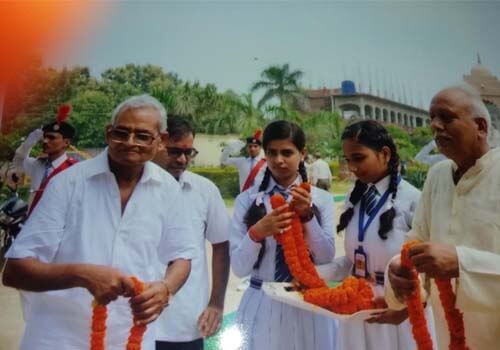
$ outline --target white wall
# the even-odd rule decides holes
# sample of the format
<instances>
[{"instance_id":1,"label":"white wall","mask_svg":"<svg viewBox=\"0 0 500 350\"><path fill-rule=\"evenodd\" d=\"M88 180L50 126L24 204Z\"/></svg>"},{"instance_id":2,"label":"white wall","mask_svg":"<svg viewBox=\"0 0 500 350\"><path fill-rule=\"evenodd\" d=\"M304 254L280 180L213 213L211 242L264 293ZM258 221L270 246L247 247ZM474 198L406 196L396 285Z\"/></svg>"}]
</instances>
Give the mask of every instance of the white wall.
<instances>
[{"instance_id":1,"label":"white wall","mask_svg":"<svg viewBox=\"0 0 500 350\"><path fill-rule=\"evenodd\" d=\"M193 165L198 166L220 166L220 157L222 149L220 144L228 141L234 139L238 139L238 135L216 135L200 134L196 134L194 142L194 147L200 152L194 160Z\"/></svg>"}]
</instances>

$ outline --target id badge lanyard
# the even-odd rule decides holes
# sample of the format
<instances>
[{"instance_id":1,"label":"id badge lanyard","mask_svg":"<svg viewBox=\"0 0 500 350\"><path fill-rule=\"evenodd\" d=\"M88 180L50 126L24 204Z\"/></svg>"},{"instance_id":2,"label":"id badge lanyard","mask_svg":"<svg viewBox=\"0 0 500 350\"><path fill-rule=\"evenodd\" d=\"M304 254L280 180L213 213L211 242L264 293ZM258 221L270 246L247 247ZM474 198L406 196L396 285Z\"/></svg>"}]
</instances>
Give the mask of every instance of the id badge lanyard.
<instances>
[{"instance_id":1,"label":"id badge lanyard","mask_svg":"<svg viewBox=\"0 0 500 350\"><path fill-rule=\"evenodd\" d=\"M361 244L364 240L366 232L369 226L373 221L382 207L383 207L387 200L390 194L389 188L382 196L377 203L374 209L368 217L366 224L364 224L365 210L365 200L363 197L360 204L360 208L358 224L358 241L360 244L354 252L354 261L353 272L355 276L364 278L368 278L367 263L367 256ZM400 181L400 177L397 178L398 185Z\"/></svg>"}]
</instances>

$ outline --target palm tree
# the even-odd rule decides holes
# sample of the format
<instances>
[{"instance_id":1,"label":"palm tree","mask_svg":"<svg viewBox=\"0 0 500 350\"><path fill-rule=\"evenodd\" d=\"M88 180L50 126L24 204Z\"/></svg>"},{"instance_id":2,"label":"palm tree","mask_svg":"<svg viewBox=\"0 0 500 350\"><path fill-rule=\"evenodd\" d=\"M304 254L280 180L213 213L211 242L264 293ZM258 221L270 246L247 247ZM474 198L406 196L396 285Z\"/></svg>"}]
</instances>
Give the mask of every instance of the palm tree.
<instances>
[{"instance_id":1,"label":"palm tree","mask_svg":"<svg viewBox=\"0 0 500 350\"><path fill-rule=\"evenodd\" d=\"M266 90L263 96L258 103L259 108L273 98L278 98L280 102L281 107L285 106L290 100L294 100L302 94L299 84L299 80L303 76L303 72L299 70L290 71L289 64L285 64L281 66L270 66L260 74L263 79L253 84L251 91L254 91L262 89Z\"/></svg>"}]
</instances>

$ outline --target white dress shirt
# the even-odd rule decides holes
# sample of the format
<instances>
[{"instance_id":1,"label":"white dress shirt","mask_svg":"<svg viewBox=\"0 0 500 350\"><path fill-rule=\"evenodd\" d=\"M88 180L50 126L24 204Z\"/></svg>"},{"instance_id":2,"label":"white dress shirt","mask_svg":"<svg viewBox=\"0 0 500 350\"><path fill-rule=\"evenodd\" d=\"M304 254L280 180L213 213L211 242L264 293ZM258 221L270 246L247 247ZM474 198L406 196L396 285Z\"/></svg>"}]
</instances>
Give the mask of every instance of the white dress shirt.
<instances>
[{"instance_id":1,"label":"white dress shirt","mask_svg":"<svg viewBox=\"0 0 500 350\"><path fill-rule=\"evenodd\" d=\"M331 181L332 177L332 175L328 163L322 159L318 159L312 163L311 168L311 184L316 185L318 180L326 180Z\"/></svg>"},{"instance_id":2,"label":"white dress shirt","mask_svg":"<svg viewBox=\"0 0 500 350\"><path fill-rule=\"evenodd\" d=\"M256 158L246 157L230 157L230 150L226 148L222 153L221 158L221 163L225 165L232 165L237 167L239 172L239 186L241 191L251 171L255 166L263 157L260 153ZM254 180L252 185L260 185L264 175L267 165L268 164L264 164L259 171Z\"/></svg>"},{"instance_id":3,"label":"white dress shirt","mask_svg":"<svg viewBox=\"0 0 500 350\"><path fill-rule=\"evenodd\" d=\"M229 239L228 227L229 223L229 216L219 190L210 180L189 171L184 171L179 180L184 198L189 205L190 221L193 227L192 233L196 244L197 252L191 263L191 272L187 281L174 297L157 322L157 340L176 342L187 342L201 338L198 328L197 323L199 317L208 304L209 296L209 277L205 245L206 240L213 244L225 242Z\"/></svg>"},{"instance_id":4,"label":"white dress shirt","mask_svg":"<svg viewBox=\"0 0 500 350\"><path fill-rule=\"evenodd\" d=\"M22 168L25 174L29 176L31 180L30 187L30 192L36 192L39 188L44 177L46 169L44 161L28 156L31 150L31 148L26 149L21 146L16 151L16 155L14 159L14 163L18 168ZM63 163L65 162L68 157L65 151L60 157L51 162L51 165L48 171L47 176L49 176L51 172L57 168Z\"/></svg>"},{"instance_id":5,"label":"white dress shirt","mask_svg":"<svg viewBox=\"0 0 500 350\"><path fill-rule=\"evenodd\" d=\"M7 254L8 258L20 258L33 257L48 263L83 263L104 265L116 268L128 275L134 275L145 282L157 279L158 260L166 266L169 262L180 258L191 259L196 253L189 224L190 220L185 208L179 185L174 178L153 163L148 162L122 214L120 195L116 179L109 169L107 149L95 158L81 162L54 177L50 182L40 202L35 209ZM85 288L73 288L64 290L39 293L23 292L29 303L26 313L26 326L21 343L21 350L89 349L92 295ZM108 305L106 350L120 350L124 349L132 322L131 310L126 299L120 298ZM143 341L143 349L152 349L154 337L154 325L150 325Z\"/></svg>"},{"instance_id":6,"label":"white dress shirt","mask_svg":"<svg viewBox=\"0 0 500 350\"><path fill-rule=\"evenodd\" d=\"M407 238L455 246L458 254L459 276L453 283L457 294L456 306L463 314L467 344L471 349L492 350L498 349L498 335L500 331L500 198L500 149L492 149L477 161L462 177L456 185L453 180L453 172L457 166L450 160L441 162L430 168L423 190L421 200L415 213L412 230L408 233ZM436 328L440 350L448 349L449 338L447 325L435 283L431 278L430 300L434 311ZM386 300L392 308L401 307L388 283L386 283Z\"/></svg>"}]
</instances>

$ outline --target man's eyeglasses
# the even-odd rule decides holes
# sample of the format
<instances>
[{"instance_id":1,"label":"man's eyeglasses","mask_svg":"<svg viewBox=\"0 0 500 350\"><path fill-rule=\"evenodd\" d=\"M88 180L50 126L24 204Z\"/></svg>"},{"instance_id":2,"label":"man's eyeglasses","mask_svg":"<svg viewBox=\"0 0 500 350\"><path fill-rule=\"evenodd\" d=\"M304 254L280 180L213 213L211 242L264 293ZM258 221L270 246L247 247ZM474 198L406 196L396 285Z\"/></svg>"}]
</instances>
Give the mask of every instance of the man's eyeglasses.
<instances>
[{"instance_id":1,"label":"man's eyeglasses","mask_svg":"<svg viewBox=\"0 0 500 350\"><path fill-rule=\"evenodd\" d=\"M126 142L130 140L130 135L133 134L133 143L138 145L147 146L151 145L158 135L155 136L149 133L145 132L134 131L130 131L126 129L116 128L111 128L108 132L111 139L116 142Z\"/></svg>"},{"instance_id":2,"label":"man's eyeglasses","mask_svg":"<svg viewBox=\"0 0 500 350\"><path fill-rule=\"evenodd\" d=\"M193 158L198 154L198 151L194 148L184 148L170 147L166 147L167 152L169 156L172 156L176 158L180 157L182 154L186 157Z\"/></svg>"}]
</instances>

